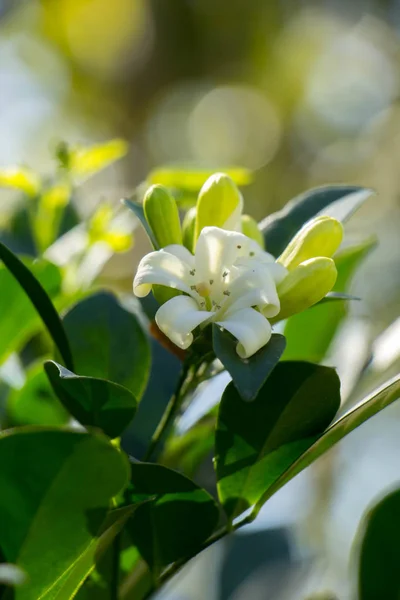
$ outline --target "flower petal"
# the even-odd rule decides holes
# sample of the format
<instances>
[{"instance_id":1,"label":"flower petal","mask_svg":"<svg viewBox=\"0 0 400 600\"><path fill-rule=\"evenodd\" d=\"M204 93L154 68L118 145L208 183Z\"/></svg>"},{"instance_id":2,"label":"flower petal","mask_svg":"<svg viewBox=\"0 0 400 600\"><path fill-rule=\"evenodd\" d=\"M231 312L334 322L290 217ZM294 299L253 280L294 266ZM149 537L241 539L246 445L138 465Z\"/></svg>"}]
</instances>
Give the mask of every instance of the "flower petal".
<instances>
[{"instance_id":1,"label":"flower petal","mask_svg":"<svg viewBox=\"0 0 400 600\"><path fill-rule=\"evenodd\" d=\"M242 269L238 270L233 269L232 275L238 274L232 282L228 282L228 290L230 294L222 305L222 310L226 311L226 316L243 308L248 308L256 306L262 311L265 317L272 317L278 315L280 308L280 303L274 280L268 265L259 265L253 264L253 268L250 271Z\"/></svg>"},{"instance_id":2,"label":"flower petal","mask_svg":"<svg viewBox=\"0 0 400 600\"><path fill-rule=\"evenodd\" d=\"M177 244L173 244L165 247L162 251L172 254L178 258L186 264L187 264L190 269L193 269L195 265L194 262L194 257L192 254L185 246Z\"/></svg>"},{"instance_id":3,"label":"flower petal","mask_svg":"<svg viewBox=\"0 0 400 600\"><path fill-rule=\"evenodd\" d=\"M134 280L133 289L136 296L143 297L149 293L153 284L159 284L191 294L190 283L191 285L190 267L175 255L163 250L148 253L140 262Z\"/></svg>"},{"instance_id":4,"label":"flower petal","mask_svg":"<svg viewBox=\"0 0 400 600\"><path fill-rule=\"evenodd\" d=\"M241 358L249 358L261 348L268 343L272 333L271 326L267 319L255 309L249 308L239 310L225 319L216 323L230 332L238 341L236 351Z\"/></svg>"},{"instance_id":5,"label":"flower petal","mask_svg":"<svg viewBox=\"0 0 400 600\"><path fill-rule=\"evenodd\" d=\"M195 300L187 296L176 296L161 306L157 312L155 318L157 324L160 330L175 344L180 348L185 349L189 347L193 341L193 336L192 331L199 325L214 315L212 312L199 310L199 306Z\"/></svg>"},{"instance_id":6,"label":"flower petal","mask_svg":"<svg viewBox=\"0 0 400 600\"><path fill-rule=\"evenodd\" d=\"M239 257L248 255L252 240L240 233L228 231L215 227L204 227L197 241L195 257L196 277L199 282L204 282L213 281L213 293L217 294L221 291L224 284L223 277L224 270L229 270Z\"/></svg>"}]
</instances>

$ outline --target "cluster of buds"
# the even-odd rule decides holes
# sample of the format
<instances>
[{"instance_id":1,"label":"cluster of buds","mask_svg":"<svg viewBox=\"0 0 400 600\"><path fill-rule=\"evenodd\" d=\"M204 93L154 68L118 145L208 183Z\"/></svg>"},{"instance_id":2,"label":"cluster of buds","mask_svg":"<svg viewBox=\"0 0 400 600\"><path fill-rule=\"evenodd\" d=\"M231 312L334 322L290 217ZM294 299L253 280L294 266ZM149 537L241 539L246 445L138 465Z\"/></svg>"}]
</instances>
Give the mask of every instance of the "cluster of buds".
<instances>
[{"instance_id":1,"label":"cluster of buds","mask_svg":"<svg viewBox=\"0 0 400 600\"><path fill-rule=\"evenodd\" d=\"M144 257L140 263L134 281L134 293L139 297L147 295L151 289L161 305L156 315L156 322L163 333L175 344L185 350L194 340L193 331L214 322L226 329L238 340L237 351L242 358L249 358L270 340L272 324L308 308L321 300L334 286L337 274L333 256L342 241L343 231L341 223L328 216L318 217L310 221L298 232L278 258L273 257L264 246L263 237L256 221L243 213L243 198L235 183L226 174L214 174L207 180L200 191L196 206L189 210L181 225L177 203L166 187L155 185L148 189L143 202L145 217L160 248Z\"/></svg>"}]
</instances>

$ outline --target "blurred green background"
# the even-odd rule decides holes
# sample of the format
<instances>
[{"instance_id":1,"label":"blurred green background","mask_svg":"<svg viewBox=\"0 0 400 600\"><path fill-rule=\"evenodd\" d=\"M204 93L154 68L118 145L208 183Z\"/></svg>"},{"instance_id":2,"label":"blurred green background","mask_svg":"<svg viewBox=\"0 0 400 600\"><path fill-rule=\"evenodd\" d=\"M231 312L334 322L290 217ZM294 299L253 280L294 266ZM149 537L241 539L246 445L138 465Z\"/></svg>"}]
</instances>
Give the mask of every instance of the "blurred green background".
<instances>
[{"instance_id":1,"label":"blurred green background","mask_svg":"<svg viewBox=\"0 0 400 600\"><path fill-rule=\"evenodd\" d=\"M76 200L78 212L88 215L101 200L116 202L141 182L152 168L169 163L192 163L214 167L238 165L254 170L254 182L244 190L247 212L260 219L306 189L326 183L352 183L374 188L377 193L355 216L345 231L350 239L376 234L380 244L358 273L352 291L363 298L355 306L330 360L343 375L346 387L350 361L365 360L365 347L398 317L400 290L400 116L399 93L400 63L400 0L249 0L42 0L0 0L0 166L21 163L46 173L59 140L86 144L120 136L130 143L130 151L124 159L84 185ZM377 493L400 478L400 470L384 457L399 450L400 411L395 405L346 440L313 474L304 475L273 501L259 527L269 528L269 538L246 532L239 542L228 542L225 555L221 546L199 557L168 598L255 598L305 598L308 593L330 588L346 598L349 550L357 522L366 506ZM135 264L148 248L138 232L132 254L114 257L104 275L125 290L130 288ZM379 360L388 366L400 358L400 327L395 324ZM0 223L15 209L15 192L1 193ZM222 577L212 576L223 559Z\"/></svg>"}]
</instances>

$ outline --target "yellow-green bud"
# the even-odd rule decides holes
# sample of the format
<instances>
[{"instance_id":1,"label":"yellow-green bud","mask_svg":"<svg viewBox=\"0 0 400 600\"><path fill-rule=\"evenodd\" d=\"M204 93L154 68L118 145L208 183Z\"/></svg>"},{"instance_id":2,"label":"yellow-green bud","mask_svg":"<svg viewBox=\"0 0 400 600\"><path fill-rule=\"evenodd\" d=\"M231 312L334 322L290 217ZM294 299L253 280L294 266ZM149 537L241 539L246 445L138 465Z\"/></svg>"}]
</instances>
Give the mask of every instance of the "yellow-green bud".
<instances>
[{"instance_id":1,"label":"yellow-green bud","mask_svg":"<svg viewBox=\"0 0 400 600\"><path fill-rule=\"evenodd\" d=\"M186 248L192 253L194 249L194 234L196 218L196 208L194 207L189 209L184 218L182 226L183 239L183 243Z\"/></svg>"},{"instance_id":2,"label":"yellow-green bud","mask_svg":"<svg viewBox=\"0 0 400 600\"><path fill-rule=\"evenodd\" d=\"M316 257L331 257L340 246L343 236L343 228L340 222L333 218L328 216L319 216L303 226L303 227L290 242L284 251L277 260L290 271L308 259Z\"/></svg>"},{"instance_id":3,"label":"yellow-green bud","mask_svg":"<svg viewBox=\"0 0 400 600\"><path fill-rule=\"evenodd\" d=\"M242 215L241 218L242 233L248 237L252 239L258 243L263 250L264 248L264 241L262 233L259 228L257 221L249 215Z\"/></svg>"},{"instance_id":4,"label":"yellow-green bud","mask_svg":"<svg viewBox=\"0 0 400 600\"><path fill-rule=\"evenodd\" d=\"M195 240L197 240L203 228L207 226L215 226L228 229L235 229L239 226L243 202L241 194L237 186L229 176L223 173L216 173L207 179L200 191L197 203L197 211L195 227Z\"/></svg>"},{"instance_id":5,"label":"yellow-green bud","mask_svg":"<svg viewBox=\"0 0 400 600\"><path fill-rule=\"evenodd\" d=\"M277 288L281 308L279 314L271 321L274 322L285 319L292 315L302 311L310 307L320 301L333 287L336 281L337 275L336 265L332 259L325 257L316 257L308 260L302 263L290 272Z\"/></svg>"},{"instance_id":6,"label":"yellow-green bud","mask_svg":"<svg viewBox=\"0 0 400 600\"><path fill-rule=\"evenodd\" d=\"M144 213L147 221L160 247L164 247L171 244L182 244L182 234L179 216L178 208L175 200L166 188L160 185L153 185L147 191L144 197L143 203Z\"/></svg>"}]
</instances>

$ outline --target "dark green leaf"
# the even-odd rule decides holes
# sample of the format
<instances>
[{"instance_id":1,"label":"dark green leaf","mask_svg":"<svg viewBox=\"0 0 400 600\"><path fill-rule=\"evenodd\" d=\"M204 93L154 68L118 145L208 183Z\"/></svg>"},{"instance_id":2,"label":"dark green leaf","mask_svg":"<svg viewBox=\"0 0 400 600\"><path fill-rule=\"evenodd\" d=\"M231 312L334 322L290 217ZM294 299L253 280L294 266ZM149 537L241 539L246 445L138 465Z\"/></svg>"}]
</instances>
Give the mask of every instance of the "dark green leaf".
<instances>
[{"instance_id":1,"label":"dark green leaf","mask_svg":"<svg viewBox=\"0 0 400 600\"><path fill-rule=\"evenodd\" d=\"M336 372L330 368L302 362L281 362L274 369L254 401L249 403L242 400L232 383L228 385L221 400L216 433L216 467L219 497L229 518L233 519L251 506L257 503L282 474L307 448L311 446L332 420L340 405L340 383Z\"/></svg>"},{"instance_id":2,"label":"dark green leaf","mask_svg":"<svg viewBox=\"0 0 400 600\"><path fill-rule=\"evenodd\" d=\"M156 570L184 557L189 557L195 554L200 544L209 537L217 525L219 513L216 503L208 493L183 475L160 465L147 463L132 463L131 468L131 484L124 493L128 503L135 503L153 498L153 500L138 507L128 525L133 541L150 567Z\"/></svg>"},{"instance_id":3,"label":"dark green leaf","mask_svg":"<svg viewBox=\"0 0 400 600\"><path fill-rule=\"evenodd\" d=\"M216 356L222 363L231 376L236 387L243 399L250 401L256 397L258 392L277 364L284 351L286 344L284 336L279 334L273 334L267 345L262 348L254 355L248 359L241 359L236 352L237 341L226 330L222 330L219 326L214 324L213 327L213 346Z\"/></svg>"},{"instance_id":4,"label":"dark green leaf","mask_svg":"<svg viewBox=\"0 0 400 600\"><path fill-rule=\"evenodd\" d=\"M146 386L150 364L150 354L148 340L135 315L123 308L115 297L111 293L99 292L83 300L74 306L63 318L63 323L67 334L74 358L75 370L79 375L100 378L115 382L129 389L138 401L141 397Z\"/></svg>"},{"instance_id":5,"label":"dark green leaf","mask_svg":"<svg viewBox=\"0 0 400 600\"><path fill-rule=\"evenodd\" d=\"M81 556L85 553L100 534L107 514L111 499L123 489L130 475L126 458L101 435L92 435L74 431L27 427L3 433L0 438L0 547L5 560L15 563L27 573L29 584L18 589L18 600L52 599L52 589Z\"/></svg>"},{"instance_id":6,"label":"dark green leaf","mask_svg":"<svg viewBox=\"0 0 400 600\"><path fill-rule=\"evenodd\" d=\"M44 368L55 393L68 411L78 422L85 426L98 427L111 438L119 437L134 417L137 405L135 398L129 390L118 384L103 379L78 376L52 361L47 361Z\"/></svg>"},{"instance_id":7,"label":"dark green leaf","mask_svg":"<svg viewBox=\"0 0 400 600\"><path fill-rule=\"evenodd\" d=\"M395 490L379 501L364 517L358 533L359 550L358 595L359 600L394 599L400 598L400 585L398 551L400 540L400 490Z\"/></svg>"},{"instance_id":8,"label":"dark green leaf","mask_svg":"<svg viewBox=\"0 0 400 600\"><path fill-rule=\"evenodd\" d=\"M288 319L284 332L287 342L286 350L283 356L283 360L307 360L319 363L325 356L341 322L347 314L348 303L327 298L308 310L293 316ZM362 262L375 246L375 240L368 240L356 246L352 246L340 252L335 256L335 260L338 272L338 277L333 291L342 295L348 288L355 272Z\"/></svg>"},{"instance_id":9,"label":"dark green leaf","mask_svg":"<svg viewBox=\"0 0 400 600\"><path fill-rule=\"evenodd\" d=\"M7 400L7 415L11 425L45 425L52 426L63 425L67 423L69 419L68 413L62 405L54 393L43 369L43 364L36 364L27 371L25 385L20 389L13 389L10 394Z\"/></svg>"},{"instance_id":10,"label":"dark green leaf","mask_svg":"<svg viewBox=\"0 0 400 600\"><path fill-rule=\"evenodd\" d=\"M123 199L122 203L133 212L140 221L147 234L154 249L156 250L161 249L154 235L152 230L149 225L144 214L143 204L129 199Z\"/></svg>"},{"instance_id":11,"label":"dark green leaf","mask_svg":"<svg viewBox=\"0 0 400 600\"><path fill-rule=\"evenodd\" d=\"M326 186L312 189L298 196L286 204L283 209L270 215L259 224L264 234L265 246L267 251L278 257L301 227L309 220L319 213L329 214L343 221L349 218L374 191L357 186L337 186Z\"/></svg>"},{"instance_id":12,"label":"dark green leaf","mask_svg":"<svg viewBox=\"0 0 400 600\"><path fill-rule=\"evenodd\" d=\"M47 328L49 333L58 349L67 367L73 369L73 363L71 353L66 335L59 317L48 294L42 285L32 273L7 247L0 243L0 258L25 292ZM5 292L1 301L10 302ZM20 326L24 324L24 319L19 322Z\"/></svg>"},{"instance_id":13,"label":"dark green leaf","mask_svg":"<svg viewBox=\"0 0 400 600\"><path fill-rule=\"evenodd\" d=\"M399 398L400 396L400 375L398 375L362 401L351 410L346 413L329 427L326 432L318 436L318 439L281 474L274 484L264 495L260 501L256 511L278 490L296 475L307 467L347 435L363 423Z\"/></svg>"}]
</instances>

